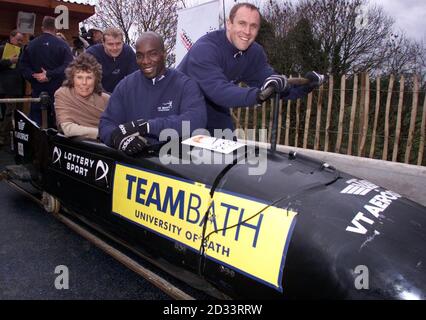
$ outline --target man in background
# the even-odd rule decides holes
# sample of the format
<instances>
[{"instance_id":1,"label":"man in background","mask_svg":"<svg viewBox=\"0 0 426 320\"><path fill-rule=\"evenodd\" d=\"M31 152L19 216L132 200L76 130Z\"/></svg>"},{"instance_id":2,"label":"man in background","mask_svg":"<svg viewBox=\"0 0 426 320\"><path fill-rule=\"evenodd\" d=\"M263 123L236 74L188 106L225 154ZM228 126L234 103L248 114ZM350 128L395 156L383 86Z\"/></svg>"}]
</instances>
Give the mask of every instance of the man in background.
<instances>
[{"instance_id":1,"label":"man in background","mask_svg":"<svg viewBox=\"0 0 426 320\"><path fill-rule=\"evenodd\" d=\"M53 99L55 91L61 86L65 78L64 71L73 58L69 45L56 36L55 21L55 17L45 16L42 22L42 34L30 42L24 51L20 60L20 68L25 79L31 83L32 91L32 97L39 97L41 92L47 92L51 99L47 112L48 116L48 127L56 127L56 123L53 104ZM40 103L31 103L30 118L41 126L41 107Z\"/></svg>"},{"instance_id":2,"label":"man in background","mask_svg":"<svg viewBox=\"0 0 426 320\"><path fill-rule=\"evenodd\" d=\"M16 30L12 30L10 33L8 42L0 46L0 98L18 98L23 96L24 94L25 83L17 66L18 61L22 46L24 35ZM11 119L13 111L18 105L15 103L7 103L5 104L0 104L0 147L9 143L10 139L10 135L9 133L12 128L12 124ZM7 46L11 46L16 51L13 55L5 57L4 53Z\"/></svg>"},{"instance_id":3,"label":"man in background","mask_svg":"<svg viewBox=\"0 0 426 320\"><path fill-rule=\"evenodd\" d=\"M89 45L92 46L98 44L102 44L103 37L103 33L100 29L94 28L92 28L88 30L88 34L90 38Z\"/></svg>"},{"instance_id":4,"label":"man in background","mask_svg":"<svg viewBox=\"0 0 426 320\"><path fill-rule=\"evenodd\" d=\"M102 66L102 86L108 93L112 93L117 84L126 76L139 69L136 63L136 57L134 51L130 46L124 43L122 30L114 28L107 28L103 34L103 43L92 46L87 49L86 52L92 54Z\"/></svg>"}]
</instances>

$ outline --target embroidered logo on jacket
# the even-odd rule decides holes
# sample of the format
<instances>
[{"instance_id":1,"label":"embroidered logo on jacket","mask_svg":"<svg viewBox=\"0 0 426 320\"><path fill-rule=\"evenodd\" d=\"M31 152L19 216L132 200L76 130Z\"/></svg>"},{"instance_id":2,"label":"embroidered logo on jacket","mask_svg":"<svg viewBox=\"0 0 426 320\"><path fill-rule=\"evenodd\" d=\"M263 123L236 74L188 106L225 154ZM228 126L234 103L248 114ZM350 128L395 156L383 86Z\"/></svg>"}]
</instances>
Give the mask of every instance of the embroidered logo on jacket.
<instances>
[{"instance_id":1,"label":"embroidered logo on jacket","mask_svg":"<svg viewBox=\"0 0 426 320\"><path fill-rule=\"evenodd\" d=\"M163 104L156 109L160 112L166 112L170 111L173 107L173 103L170 99L170 101L163 103L161 103Z\"/></svg>"}]
</instances>

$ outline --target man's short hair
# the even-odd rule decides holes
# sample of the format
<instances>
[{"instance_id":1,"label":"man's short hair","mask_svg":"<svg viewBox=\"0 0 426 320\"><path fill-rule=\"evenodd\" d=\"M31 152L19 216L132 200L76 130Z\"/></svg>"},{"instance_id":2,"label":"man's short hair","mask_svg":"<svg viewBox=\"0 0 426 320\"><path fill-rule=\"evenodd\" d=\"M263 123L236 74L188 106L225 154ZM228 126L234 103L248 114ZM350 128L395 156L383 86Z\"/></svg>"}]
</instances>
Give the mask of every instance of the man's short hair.
<instances>
[{"instance_id":1,"label":"man's short hair","mask_svg":"<svg viewBox=\"0 0 426 320\"><path fill-rule=\"evenodd\" d=\"M246 7L252 10L254 10L258 12L260 17L261 15L261 14L258 7L250 3L239 3L235 5L234 5L231 10L229 14L229 19L232 23L239 8L244 7Z\"/></svg>"},{"instance_id":2,"label":"man's short hair","mask_svg":"<svg viewBox=\"0 0 426 320\"><path fill-rule=\"evenodd\" d=\"M136 42L136 46L138 46L142 39L149 37L153 38L157 40L160 46L160 49L165 52L166 51L165 49L164 40L162 36L156 32L150 31L146 31L142 33L141 34L137 40Z\"/></svg>"},{"instance_id":3,"label":"man's short hair","mask_svg":"<svg viewBox=\"0 0 426 320\"><path fill-rule=\"evenodd\" d=\"M114 28L107 28L103 33L103 39L105 42L105 37L108 36L110 36L114 38L122 38L120 39L124 41L124 37L123 33L120 29Z\"/></svg>"},{"instance_id":4,"label":"man's short hair","mask_svg":"<svg viewBox=\"0 0 426 320\"><path fill-rule=\"evenodd\" d=\"M51 31L55 31L56 30L55 23L55 18L51 16L45 16L43 19L42 24L42 28L45 30Z\"/></svg>"}]
</instances>

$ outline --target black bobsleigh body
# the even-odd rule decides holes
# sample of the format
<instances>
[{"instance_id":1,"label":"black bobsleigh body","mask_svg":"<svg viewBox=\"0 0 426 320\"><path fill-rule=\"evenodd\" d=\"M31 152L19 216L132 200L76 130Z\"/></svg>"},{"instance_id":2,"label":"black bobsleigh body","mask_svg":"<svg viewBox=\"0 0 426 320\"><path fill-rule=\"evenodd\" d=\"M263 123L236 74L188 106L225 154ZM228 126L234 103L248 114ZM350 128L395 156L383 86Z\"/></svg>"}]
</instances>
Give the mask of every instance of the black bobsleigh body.
<instances>
[{"instance_id":1,"label":"black bobsleigh body","mask_svg":"<svg viewBox=\"0 0 426 320\"><path fill-rule=\"evenodd\" d=\"M14 147L17 163L25 166L30 170L33 183L41 190L57 198L64 207L81 215L88 221L153 261L166 271L193 286L217 297L274 299L321 298L354 299L424 299L426 295L426 211L425 207L369 182L338 171L327 164L293 153L268 153L263 174L250 174L249 169L254 167L248 159L248 148L242 153L234 152L230 163L201 163L201 157L215 156L213 151L191 149L192 160L188 161L184 150L180 150L179 157L170 156L167 164L159 158L159 151L152 151L137 157L131 157L99 143L69 139L52 130L41 130L22 113L16 110L14 122Z\"/></svg>"}]
</instances>

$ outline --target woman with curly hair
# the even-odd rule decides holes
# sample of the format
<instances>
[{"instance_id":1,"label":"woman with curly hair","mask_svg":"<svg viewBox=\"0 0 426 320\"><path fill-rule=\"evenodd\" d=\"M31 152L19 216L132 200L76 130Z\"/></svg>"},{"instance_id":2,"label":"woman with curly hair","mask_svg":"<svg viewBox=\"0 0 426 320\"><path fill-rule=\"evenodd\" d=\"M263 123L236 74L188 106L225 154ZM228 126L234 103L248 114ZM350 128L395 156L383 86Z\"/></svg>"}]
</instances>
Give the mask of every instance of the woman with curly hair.
<instances>
[{"instance_id":1,"label":"woman with curly hair","mask_svg":"<svg viewBox=\"0 0 426 320\"><path fill-rule=\"evenodd\" d=\"M58 129L63 132L65 136L70 137L76 137L75 136L92 139L97 139L98 135L98 126L100 115L105 109L109 99L109 95L103 92L101 83L102 75L102 67L92 55L84 53L77 57L71 62L65 71L66 79L61 87L55 93L55 110Z\"/></svg>"}]
</instances>

